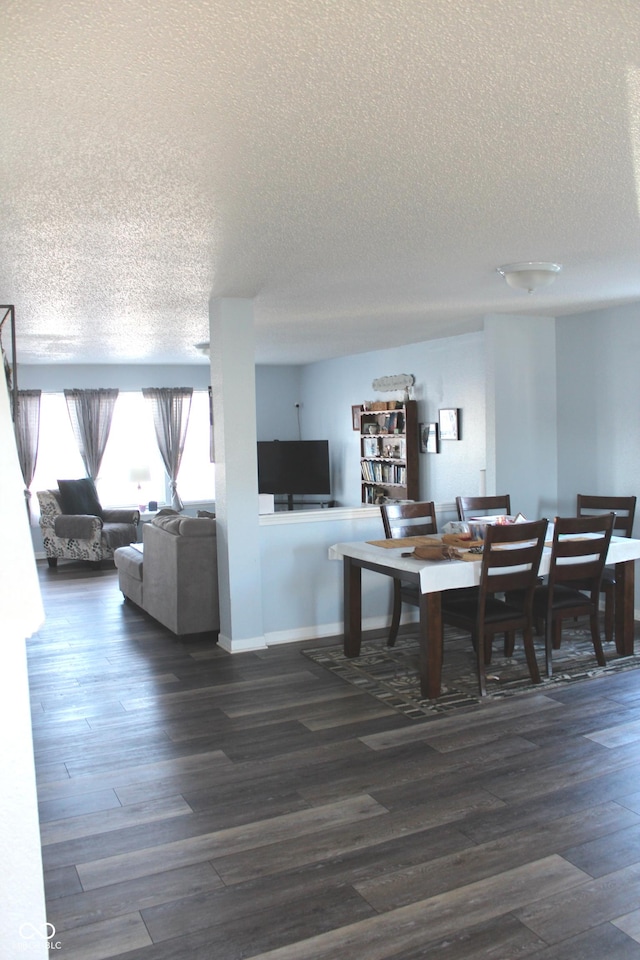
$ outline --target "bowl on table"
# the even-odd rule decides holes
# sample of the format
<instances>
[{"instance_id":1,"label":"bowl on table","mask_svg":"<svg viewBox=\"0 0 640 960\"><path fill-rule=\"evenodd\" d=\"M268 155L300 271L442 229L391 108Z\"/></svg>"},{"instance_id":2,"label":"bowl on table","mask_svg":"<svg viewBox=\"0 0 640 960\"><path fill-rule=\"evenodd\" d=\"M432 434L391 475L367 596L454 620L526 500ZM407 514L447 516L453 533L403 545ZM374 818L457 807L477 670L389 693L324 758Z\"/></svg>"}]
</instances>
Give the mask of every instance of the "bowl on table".
<instances>
[{"instance_id":1,"label":"bowl on table","mask_svg":"<svg viewBox=\"0 0 640 960\"><path fill-rule=\"evenodd\" d=\"M473 540L477 539L484 540L487 526L492 525L503 525L510 524L515 522L515 517L504 515L493 515L489 516L469 518L468 523Z\"/></svg>"}]
</instances>

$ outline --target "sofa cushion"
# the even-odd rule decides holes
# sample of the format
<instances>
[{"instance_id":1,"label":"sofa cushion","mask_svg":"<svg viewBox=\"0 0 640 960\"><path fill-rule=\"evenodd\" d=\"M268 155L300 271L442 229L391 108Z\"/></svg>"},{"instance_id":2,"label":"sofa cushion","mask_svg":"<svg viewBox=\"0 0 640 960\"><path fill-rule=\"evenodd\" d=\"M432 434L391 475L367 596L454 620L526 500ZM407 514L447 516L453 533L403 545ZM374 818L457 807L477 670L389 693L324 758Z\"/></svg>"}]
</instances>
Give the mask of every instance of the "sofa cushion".
<instances>
[{"instance_id":1,"label":"sofa cushion","mask_svg":"<svg viewBox=\"0 0 640 960\"><path fill-rule=\"evenodd\" d=\"M63 514L78 515L90 515L102 518L103 512L98 497L94 482L90 477L74 480L58 480L58 485L62 510Z\"/></svg>"},{"instance_id":2,"label":"sofa cushion","mask_svg":"<svg viewBox=\"0 0 640 960\"><path fill-rule=\"evenodd\" d=\"M135 524L127 523L105 523L102 531L104 539L107 544L112 550L129 545L137 540L137 529Z\"/></svg>"},{"instance_id":3,"label":"sofa cushion","mask_svg":"<svg viewBox=\"0 0 640 960\"><path fill-rule=\"evenodd\" d=\"M114 554L114 561L115 565L120 572L131 579L138 581L142 581L143 577L143 553L131 546L117 548Z\"/></svg>"},{"instance_id":4,"label":"sofa cushion","mask_svg":"<svg viewBox=\"0 0 640 960\"><path fill-rule=\"evenodd\" d=\"M173 515L158 515L152 519L151 523L152 525L175 535L178 535L180 526L181 518L178 514Z\"/></svg>"},{"instance_id":5,"label":"sofa cushion","mask_svg":"<svg viewBox=\"0 0 640 960\"><path fill-rule=\"evenodd\" d=\"M208 537L215 536L216 532L216 519L185 517L181 521L179 531L181 536L192 537Z\"/></svg>"},{"instance_id":6,"label":"sofa cushion","mask_svg":"<svg viewBox=\"0 0 640 960\"><path fill-rule=\"evenodd\" d=\"M138 509L126 508L103 508L103 513L102 518L105 523L124 523L137 525L140 519L140 512Z\"/></svg>"},{"instance_id":7,"label":"sofa cushion","mask_svg":"<svg viewBox=\"0 0 640 960\"><path fill-rule=\"evenodd\" d=\"M194 537L201 537L214 536L216 532L216 519L185 517L178 514L168 515L162 516L158 515L150 522L155 526L167 532L177 536Z\"/></svg>"}]
</instances>

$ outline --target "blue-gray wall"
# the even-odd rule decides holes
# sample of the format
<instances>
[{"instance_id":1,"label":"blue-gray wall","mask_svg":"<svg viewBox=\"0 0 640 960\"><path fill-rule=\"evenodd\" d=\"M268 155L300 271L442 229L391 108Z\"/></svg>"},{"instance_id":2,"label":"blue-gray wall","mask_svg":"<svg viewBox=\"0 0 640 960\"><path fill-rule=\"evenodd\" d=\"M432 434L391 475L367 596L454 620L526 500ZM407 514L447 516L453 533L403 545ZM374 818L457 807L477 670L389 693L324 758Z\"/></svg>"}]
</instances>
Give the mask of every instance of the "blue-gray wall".
<instances>
[{"instance_id":1,"label":"blue-gray wall","mask_svg":"<svg viewBox=\"0 0 640 960\"><path fill-rule=\"evenodd\" d=\"M456 407L461 408L462 440L442 442L440 454L420 454L420 498L449 503L457 495L474 495L479 492L480 470L485 468L485 382L483 334L478 333L381 350L308 365L302 368L303 436L310 439L329 439L331 449L333 496L341 505L350 506L360 504L359 435L352 430L351 407L366 400L395 398L395 394L376 394L371 385L373 380L384 376L405 373L415 376L414 396L418 403L418 422L437 421L439 408Z\"/></svg>"},{"instance_id":2,"label":"blue-gray wall","mask_svg":"<svg viewBox=\"0 0 640 960\"><path fill-rule=\"evenodd\" d=\"M276 365L276 366L256 366L256 431L258 440L293 440L310 438L299 434L299 419L302 426L303 408L296 409L296 403L301 403L301 367L295 366Z\"/></svg>"},{"instance_id":3,"label":"blue-gray wall","mask_svg":"<svg viewBox=\"0 0 640 960\"><path fill-rule=\"evenodd\" d=\"M553 318L535 317L493 316L485 319L487 458L487 486L489 492L510 493L512 512L522 512L527 518L552 517L557 513L558 436L557 429L556 356L556 322Z\"/></svg>"},{"instance_id":4,"label":"blue-gray wall","mask_svg":"<svg viewBox=\"0 0 640 960\"><path fill-rule=\"evenodd\" d=\"M640 494L640 306L636 304L559 319L556 323L557 350L558 490L559 511L566 514L575 510L575 493L623 495ZM638 536L638 518L634 532Z\"/></svg>"},{"instance_id":5,"label":"blue-gray wall","mask_svg":"<svg viewBox=\"0 0 640 960\"><path fill-rule=\"evenodd\" d=\"M40 389L46 392L60 392L64 389L115 388L125 391L133 391L147 387L191 386L197 389L206 390L210 382L209 362L204 364L192 365L124 365L106 364L83 365L79 364L29 365L18 365L18 382L20 389Z\"/></svg>"},{"instance_id":6,"label":"blue-gray wall","mask_svg":"<svg viewBox=\"0 0 640 960\"><path fill-rule=\"evenodd\" d=\"M330 439L335 498L346 507L358 508L360 501L359 446L351 424L351 406L376 397L370 386L375 377L401 373L414 374L420 421L436 420L440 406L462 408L462 440L443 442L440 454L420 454L421 497L437 501L442 523L456 495L478 493L481 473L486 467L488 493L494 485L511 494L513 506L529 516L574 512L576 493L638 494L640 471L639 417L640 403L640 307L630 306L563 318L487 317L486 332L376 351L300 367L259 367L256 371L257 438L296 439ZM277 640L310 638L339 628L341 605L340 565L328 560L327 547L339 539L368 539L381 533L377 511L364 507L360 516L261 526L264 634ZM24 367L19 370L20 386L56 390L66 386L115 386L132 390L144 385L209 385L209 367ZM365 582L365 615L371 625L379 623L388 607L388 585L372 575Z\"/></svg>"}]
</instances>

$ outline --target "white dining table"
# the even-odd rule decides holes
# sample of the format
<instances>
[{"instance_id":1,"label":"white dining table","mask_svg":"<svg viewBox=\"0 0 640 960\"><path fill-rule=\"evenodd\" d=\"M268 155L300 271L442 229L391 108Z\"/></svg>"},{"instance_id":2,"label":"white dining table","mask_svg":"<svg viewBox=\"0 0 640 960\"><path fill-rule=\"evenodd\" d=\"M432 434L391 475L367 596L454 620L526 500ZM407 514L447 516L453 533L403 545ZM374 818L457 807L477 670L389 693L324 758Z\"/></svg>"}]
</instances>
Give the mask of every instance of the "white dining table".
<instances>
[{"instance_id":1,"label":"white dining table","mask_svg":"<svg viewBox=\"0 0 640 960\"><path fill-rule=\"evenodd\" d=\"M330 558L343 560L344 636L344 654L350 658L360 655L362 636L362 598L361 575L364 568L386 576L417 584L420 593L419 616L419 665L421 696L426 699L435 699L440 695L443 651L443 628L441 606L441 596L444 591L477 585L480 578L480 555L477 561L465 560L426 561L407 556L408 547L385 547L366 542L335 543L329 550ZM634 649L634 561L640 558L640 540L612 536L606 563L615 566L616 585L615 606L615 635L616 651L619 656L633 655ZM549 572L551 549L548 543L543 550L539 574L544 575Z\"/></svg>"}]
</instances>

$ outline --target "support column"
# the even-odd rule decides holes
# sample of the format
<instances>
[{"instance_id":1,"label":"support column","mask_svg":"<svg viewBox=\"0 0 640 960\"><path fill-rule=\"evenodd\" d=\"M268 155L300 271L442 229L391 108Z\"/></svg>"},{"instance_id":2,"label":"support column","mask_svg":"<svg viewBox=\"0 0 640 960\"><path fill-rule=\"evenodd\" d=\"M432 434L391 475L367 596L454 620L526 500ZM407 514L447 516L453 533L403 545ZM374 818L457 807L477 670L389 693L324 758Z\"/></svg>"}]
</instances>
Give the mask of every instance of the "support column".
<instances>
[{"instance_id":1,"label":"support column","mask_svg":"<svg viewBox=\"0 0 640 960\"><path fill-rule=\"evenodd\" d=\"M527 518L552 517L557 513L558 473L555 319L550 317L535 317L493 315L485 317L486 427L486 490L489 495L510 493L513 512L522 512Z\"/></svg>"},{"instance_id":2,"label":"support column","mask_svg":"<svg viewBox=\"0 0 640 960\"><path fill-rule=\"evenodd\" d=\"M265 648L263 628L256 439L255 346L253 303L250 299L222 298L210 302L210 346L216 473L216 506L218 569L220 600L220 646L231 652Z\"/></svg>"}]
</instances>

